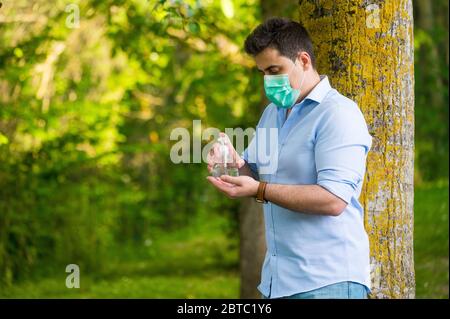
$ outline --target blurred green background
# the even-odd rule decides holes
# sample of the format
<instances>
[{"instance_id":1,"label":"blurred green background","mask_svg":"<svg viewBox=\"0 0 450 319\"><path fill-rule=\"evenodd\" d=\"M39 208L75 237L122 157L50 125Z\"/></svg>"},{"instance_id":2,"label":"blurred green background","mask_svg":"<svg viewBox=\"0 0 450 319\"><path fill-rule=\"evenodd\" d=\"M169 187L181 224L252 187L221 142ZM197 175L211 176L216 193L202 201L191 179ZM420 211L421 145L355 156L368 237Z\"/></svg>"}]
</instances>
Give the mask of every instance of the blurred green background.
<instances>
[{"instance_id":1,"label":"blurred green background","mask_svg":"<svg viewBox=\"0 0 450 319\"><path fill-rule=\"evenodd\" d=\"M204 177L208 173L204 164L175 165L169 159L171 129L178 127L192 128L192 120L200 119L203 127L254 127L260 113L262 80L241 48L245 37L261 20L261 1L245 0L149 1L145 0L29 1L3 1L0 10L0 298L52 297L235 298L239 297L239 266L238 201L229 201L208 185ZM415 13L416 137L415 182L415 261L418 298L448 298L448 0L415 0ZM65 288L65 266L72 263L79 264L81 271L81 289ZM74 10L67 4L78 4L81 19L78 27L72 28Z\"/></svg>"}]
</instances>

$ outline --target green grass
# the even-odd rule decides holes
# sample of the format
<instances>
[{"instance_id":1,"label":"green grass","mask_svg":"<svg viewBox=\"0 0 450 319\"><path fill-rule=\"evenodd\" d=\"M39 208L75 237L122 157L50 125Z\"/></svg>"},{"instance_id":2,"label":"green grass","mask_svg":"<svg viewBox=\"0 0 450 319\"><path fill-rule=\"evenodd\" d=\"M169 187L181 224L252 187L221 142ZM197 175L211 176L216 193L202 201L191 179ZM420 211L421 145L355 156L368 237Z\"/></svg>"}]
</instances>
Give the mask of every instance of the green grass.
<instances>
[{"instance_id":1,"label":"green grass","mask_svg":"<svg viewBox=\"0 0 450 319\"><path fill-rule=\"evenodd\" d=\"M239 283L237 238L231 238L225 229L226 221L221 217L208 218L203 224L195 223L188 228L172 233L162 233L150 241L148 240L141 245L124 245L115 249L103 262L103 268L101 273L94 273L80 269L80 289L68 289L65 285L66 274L63 270L53 276L42 277L34 279L30 278L5 289L0 289L0 298L239 298Z\"/></svg>"},{"instance_id":2,"label":"green grass","mask_svg":"<svg viewBox=\"0 0 450 319\"><path fill-rule=\"evenodd\" d=\"M65 287L65 277L43 279L37 282L27 282L9 289L1 294L1 298L179 298L183 299L188 298L238 298L238 293L239 281L236 273L225 274L221 273L211 273L204 275L200 274L184 276L170 275L138 276L131 277L125 276L119 276L115 278L101 279L93 280L90 278L81 277L81 282L80 289L69 289Z\"/></svg>"},{"instance_id":3,"label":"green grass","mask_svg":"<svg viewBox=\"0 0 450 319\"><path fill-rule=\"evenodd\" d=\"M414 247L416 279L416 298L449 298L449 231L448 227L449 209L449 186L448 181L418 186L415 190L415 214Z\"/></svg>"},{"instance_id":4,"label":"green grass","mask_svg":"<svg viewBox=\"0 0 450 319\"><path fill-rule=\"evenodd\" d=\"M85 272L81 269L81 289L69 289L65 287L65 273L61 272L52 276L26 280L6 289L0 289L0 298L239 298L239 282L237 238L229 235L224 228L226 221L221 216L212 218L203 218L191 226L175 233L161 234L144 244L118 247L104 262L106 266L101 274ZM448 298L449 269L448 248L448 181L439 183L427 184L415 188L415 239L416 298Z\"/></svg>"}]
</instances>

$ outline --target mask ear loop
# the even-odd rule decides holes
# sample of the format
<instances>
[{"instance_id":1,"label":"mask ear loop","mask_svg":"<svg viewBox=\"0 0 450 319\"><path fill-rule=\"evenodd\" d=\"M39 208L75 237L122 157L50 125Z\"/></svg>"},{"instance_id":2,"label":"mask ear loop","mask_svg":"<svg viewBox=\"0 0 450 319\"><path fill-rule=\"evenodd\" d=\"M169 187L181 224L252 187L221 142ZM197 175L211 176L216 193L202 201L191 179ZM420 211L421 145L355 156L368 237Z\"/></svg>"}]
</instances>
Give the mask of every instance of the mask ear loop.
<instances>
[{"instance_id":1,"label":"mask ear loop","mask_svg":"<svg viewBox=\"0 0 450 319\"><path fill-rule=\"evenodd\" d=\"M302 86L304 82L306 76L304 71L303 70L303 75L302 80L300 84L299 89L301 91ZM296 62L293 64L296 65Z\"/></svg>"},{"instance_id":2,"label":"mask ear loop","mask_svg":"<svg viewBox=\"0 0 450 319\"><path fill-rule=\"evenodd\" d=\"M304 72L303 77L298 90L302 91L301 90L301 88L305 79L305 74ZM294 63L294 66L292 67L290 72L289 73L289 74L293 72L292 71L296 65L297 59L296 60Z\"/></svg>"}]
</instances>

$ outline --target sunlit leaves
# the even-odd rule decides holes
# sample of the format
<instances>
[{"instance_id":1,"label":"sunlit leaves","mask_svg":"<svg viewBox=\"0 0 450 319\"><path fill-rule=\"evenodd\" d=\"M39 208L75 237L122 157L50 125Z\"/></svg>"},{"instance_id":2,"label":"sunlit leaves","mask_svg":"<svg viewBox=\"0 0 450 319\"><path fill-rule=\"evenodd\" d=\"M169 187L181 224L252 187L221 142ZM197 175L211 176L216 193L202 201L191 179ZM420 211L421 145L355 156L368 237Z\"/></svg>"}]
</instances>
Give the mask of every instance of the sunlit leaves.
<instances>
[{"instance_id":1,"label":"sunlit leaves","mask_svg":"<svg viewBox=\"0 0 450 319\"><path fill-rule=\"evenodd\" d=\"M232 0L221 0L221 6L223 13L226 17L230 19L234 17L234 6Z\"/></svg>"},{"instance_id":2,"label":"sunlit leaves","mask_svg":"<svg viewBox=\"0 0 450 319\"><path fill-rule=\"evenodd\" d=\"M6 144L10 141L9 140L5 135L0 132L0 145Z\"/></svg>"}]
</instances>

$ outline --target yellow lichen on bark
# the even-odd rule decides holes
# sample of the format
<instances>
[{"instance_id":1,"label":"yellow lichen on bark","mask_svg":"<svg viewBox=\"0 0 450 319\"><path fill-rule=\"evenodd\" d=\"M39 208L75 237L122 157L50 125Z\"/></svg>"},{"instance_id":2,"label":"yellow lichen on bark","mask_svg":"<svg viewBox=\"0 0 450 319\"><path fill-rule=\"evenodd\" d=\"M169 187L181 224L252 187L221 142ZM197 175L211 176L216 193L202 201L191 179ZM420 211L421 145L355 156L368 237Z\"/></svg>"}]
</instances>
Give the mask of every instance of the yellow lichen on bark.
<instances>
[{"instance_id":1,"label":"yellow lichen on bark","mask_svg":"<svg viewBox=\"0 0 450 319\"><path fill-rule=\"evenodd\" d=\"M315 47L319 73L329 75L332 85L342 93L357 102L365 116L373 141L372 149L367 159L367 171L363 190L360 199L365 209L365 223L370 239L371 257L372 297L381 298L413 298L415 289L413 254L413 187L414 121L413 24L411 0L338 0L299 0L300 21L310 32Z\"/></svg>"}]
</instances>

